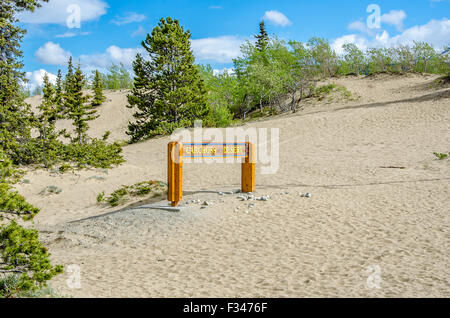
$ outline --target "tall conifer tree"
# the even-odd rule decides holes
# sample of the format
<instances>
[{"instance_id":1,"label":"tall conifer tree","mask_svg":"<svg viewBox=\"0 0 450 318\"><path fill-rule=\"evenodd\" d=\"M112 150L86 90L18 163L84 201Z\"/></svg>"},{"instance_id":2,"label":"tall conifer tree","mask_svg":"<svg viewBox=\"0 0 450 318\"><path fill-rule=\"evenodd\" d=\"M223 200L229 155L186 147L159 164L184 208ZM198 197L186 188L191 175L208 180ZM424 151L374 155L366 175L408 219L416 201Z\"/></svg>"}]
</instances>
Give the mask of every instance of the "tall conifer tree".
<instances>
[{"instance_id":1,"label":"tall conifer tree","mask_svg":"<svg viewBox=\"0 0 450 318\"><path fill-rule=\"evenodd\" d=\"M103 94L103 84L101 76L99 71L97 70L96 69L95 73L92 86L93 87L94 95L93 99L91 103L92 106L95 107L101 106L105 100L105 96Z\"/></svg>"},{"instance_id":2,"label":"tall conifer tree","mask_svg":"<svg viewBox=\"0 0 450 318\"><path fill-rule=\"evenodd\" d=\"M65 107L67 108L68 118L72 120L72 123L75 128L76 137L72 141L81 144L86 143L87 139L86 133L89 128L88 122L99 117L95 115L96 111L88 101L88 96L83 95L83 89L85 85L85 77L81 70L81 66L79 64L69 85L69 91L66 92L65 97Z\"/></svg>"},{"instance_id":3,"label":"tall conifer tree","mask_svg":"<svg viewBox=\"0 0 450 318\"><path fill-rule=\"evenodd\" d=\"M55 127L55 123L58 117L59 108L55 100L56 90L52 84L51 84L47 75L44 76L43 96L43 100L39 108L40 113L37 119L40 135L39 137L42 155L42 161L46 168L57 156L56 152L59 144L57 140L58 136Z\"/></svg>"},{"instance_id":4,"label":"tall conifer tree","mask_svg":"<svg viewBox=\"0 0 450 318\"><path fill-rule=\"evenodd\" d=\"M63 107L63 97L64 91L62 75L61 70L58 70L58 71L55 90L54 101L58 109L58 112L61 112Z\"/></svg>"},{"instance_id":5,"label":"tall conifer tree","mask_svg":"<svg viewBox=\"0 0 450 318\"><path fill-rule=\"evenodd\" d=\"M263 21L261 21L259 26L260 30L259 34L255 35L255 39L257 40L256 45L257 48L260 52L265 51L269 42L269 37L265 27L265 22Z\"/></svg>"},{"instance_id":6,"label":"tall conifer tree","mask_svg":"<svg viewBox=\"0 0 450 318\"><path fill-rule=\"evenodd\" d=\"M130 107L137 107L138 111L134 114L135 122L129 124L128 134L132 137L132 141L138 141L142 139L151 137L160 133L169 133L174 129L181 126L191 126L195 119L203 119L210 113L206 103L207 99L205 85L194 62L194 57L190 44L191 35L190 31L185 31L178 21L169 17L166 19L161 19L159 23L147 37L142 45L149 55L150 59L144 59L139 53L133 64L135 75L134 88L128 98Z\"/></svg>"},{"instance_id":7,"label":"tall conifer tree","mask_svg":"<svg viewBox=\"0 0 450 318\"><path fill-rule=\"evenodd\" d=\"M24 102L24 94L22 94L21 83L25 81L24 73L21 70L23 66L21 59L23 54L20 48L20 44L26 31L17 26L16 12L25 11L33 11L39 4L40 0L15 0L13 1L1 1L0 4L0 116L0 148L3 148L4 152L17 163L26 163L27 159L27 144L30 140L30 132L32 120L32 116L29 105Z\"/></svg>"}]
</instances>

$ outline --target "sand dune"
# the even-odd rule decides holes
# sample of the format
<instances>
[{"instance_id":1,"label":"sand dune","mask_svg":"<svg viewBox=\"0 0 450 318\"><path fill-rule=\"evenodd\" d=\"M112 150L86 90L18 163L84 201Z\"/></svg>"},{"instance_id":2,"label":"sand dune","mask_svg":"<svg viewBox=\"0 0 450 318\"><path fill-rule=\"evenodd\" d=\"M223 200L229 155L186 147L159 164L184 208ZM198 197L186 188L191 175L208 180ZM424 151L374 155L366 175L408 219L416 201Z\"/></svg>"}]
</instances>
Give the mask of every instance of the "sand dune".
<instances>
[{"instance_id":1,"label":"sand dune","mask_svg":"<svg viewBox=\"0 0 450 318\"><path fill-rule=\"evenodd\" d=\"M95 169L61 175L43 171L29 171L25 177L30 183L16 186L21 193L41 210L34 223L52 254L53 261L64 265L77 264L81 269L81 289L69 289L66 283L69 273L56 277L50 284L61 293L77 297L425 297L450 297L450 234L450 161L436 161L432 152L450 152L450 88L432 86L435 77L414 75L400 77L384 75L371 78L348 78L331 80L349 89L358 100L304 104L301 111L250 123L246 127L280 128L280 169L277 175L262 175L257 168L256 195L270 195L268 202L241 202L236 195L221 195L201 190L220 191L240 188L240 165L186 165L184 175L185 200L213 201L213 205L203 210L199 204L183 205L180 212L167 212L144 208L119 210L97 206L96 195L103 191L110 193L122 185L148 180L166 180L166 150L169 138L160 138L123 148L127 163L108 171ZM132 111L125 108L126 92L107 92L107 102L100 108L101 117L92 123L90 134L98 138L109 129L114 140L126 139L125 130ZM370 276L368 266L377 266L381 271L380 288L369 288L367 281ZM43 196L38 193L49 184L63 189L59 195ZM299 193L311 192L312 198L302 198ZM35 106L39 98L35 96L31 101Z\"/></svg>"}]
</instances>

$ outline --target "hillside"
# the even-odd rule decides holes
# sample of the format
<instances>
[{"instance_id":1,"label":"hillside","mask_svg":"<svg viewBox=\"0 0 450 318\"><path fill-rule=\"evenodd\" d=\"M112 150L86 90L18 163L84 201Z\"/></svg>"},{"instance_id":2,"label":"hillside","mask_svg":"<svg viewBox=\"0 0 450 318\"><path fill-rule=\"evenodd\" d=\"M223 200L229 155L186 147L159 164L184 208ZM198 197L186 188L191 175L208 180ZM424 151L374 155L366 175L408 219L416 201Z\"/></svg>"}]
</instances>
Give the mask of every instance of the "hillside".
<instances>
[{"instance_id":1,"label":"hillside","mask_svg":"<svg viewBox=\"0 0 450 318\"><path fill-rule=\"evenodd\" d=\"M280 128L280 169L277 175L262 175L257 166L256 195L270 195L268 202L255 202L253 207L232 195L222 196L204 191L223 191L240 188L240 165L184 165L185 200L213 201L214 205L202 210L199 204L190 204L178 214L142 208L107 214L123 209L99 206L95 199L100 192L110 193L122 186L148 180L166 180L168 136L124 147L125 164L109 171L97 169L63 174L47 171L29 171L24 178L30 181L15 188L42 211L34 221L55 263L80 265L82 272L82 290L71 290L64 284L68 274L61 275L50 283L62 293L78 297L302 297L309 296L342 297L446 297L450 289L448 261L450 188L450 166L448 161L437 161L432 152L450 152L450 88L434 85L436 76L409 75L405 76L378 75L372 78L348 77L327 81L346 87L354 98L303 103L299 111L247 123L245 127ZM100 118L91 123L90 136L100 137L109 129L112 140L125 140L127 124L134 112L126 107L126 91L106 92L107 102L99 109ZM382 289L368 289L366 268L373 265L381 266L382 272ZM62 189L61 194L43 195L38 194L49 185ZM33 97L27 101L36 107L40 97ZM301 198L300 193L311 192L312 198ZM57 127L70 128L68 122L59 122Z\"/></svg>"}]
</instances>

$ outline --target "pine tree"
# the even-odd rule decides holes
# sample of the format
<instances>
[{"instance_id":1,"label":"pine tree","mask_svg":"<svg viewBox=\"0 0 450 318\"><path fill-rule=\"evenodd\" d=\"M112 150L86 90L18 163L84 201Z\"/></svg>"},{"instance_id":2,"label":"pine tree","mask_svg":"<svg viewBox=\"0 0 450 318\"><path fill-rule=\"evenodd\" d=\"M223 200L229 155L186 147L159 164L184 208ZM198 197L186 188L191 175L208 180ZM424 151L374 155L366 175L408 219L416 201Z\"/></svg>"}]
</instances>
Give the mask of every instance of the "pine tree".
<instances>
[{"instance_id":1,"label":"pine tree","mask_svg":"<svg viewBox=\"0 0 450 318\"><path fill-rule=\"evenodd\" d=\"M93 107L97 107L102 105L105 100L105 96L103 94L103 85L101 76L99 71L97 70L96 69L93 81L93 85L94 96L92 101L91 104Z\"/></svg>"},{"instance_id":2,"label":"pine tree","mask_svg":"<svg viewBox=\"0 0 450 318\"><path fill-rule=\"evenodd\" d=\"M27 0L23 1L1 1L0 4L0 105L0 146L9 157L14 159L15 163L27 163L28 158L27 153L27 145L31 138L30 132L32 120L32 114L29 106L24 101L23 89L21 89L21 82L26 82L24 74L21 70L23 66L21 61L22 53L20 49L20 44L26 31L15 25L18 21L14 14L18 11L33 10L38 5L39 1L33 0Z\"/></svg>"},{"instance_id":3,"label":"pine tree","mask_svg":"<svg viewBox=\"0 0 450 318\"><path fill-rule=\"evenodd\" d=\"M146 61L139 53L133 64L135 75L134 86L132 92L128 97L130 107L137 107L138 111L134 115L135 123L130 123L127 134L131 136L133 142L159 134L169 133L177 127L192 125L195 119L203 119L207 117L209 110L206 103L207 99L205 85L197 68L194 64L194 57L190 44L191 33L180 26L179 21L169 17L165 19L161 19L159 23L147 37L142 45L151 58Z\"/></svg>"},{"instance_id":4,"label":"pine tree","mask_svg":"<svg viewBox=\"0 0 450 318\"><path fill-rule=\"evenodd\" d=\"M56 131L55 124L58 117L59 109L55 101L56 90L50 82L47 73L44 77L43 100L39 108L40 113L37 119L38 125L38 129L40 134L39 138L42 155L42 161L47 168L50 163L56 159L59 143L57 139L59 135Z\"/></svg>"},{"instance_id":5,"label":"pine tree","mask_svg":"<svg viewBox=\"0 0 450 318\"><path fill-rule=\"evenodd\" d=\"M258 35L255 35L255 39L257 40L256 45L257 49L261 52L265 51L269 42L269 37L267 31L266 33L265 22L263 21L259 24L260 32Z\"/></svg>"},{"instance_id":6,"label":"pine tree","mask_svg":"<svg viewBox=\"0 0 450 318\"><path fill-rule=\"evenodd\" d=\"M72 120L72 123L75 128L76 136L72 141L81 144L86 143L87 138L86 133L89 128L88 122L99 117L95 115L96 111L88 102L88 96L83 95L83 89L85 85L85 77L81 70L81 66L79 64L69 85L69 91L66 92L65 97L65 107L67 108L68 118Z\"/></svg>"},{"instance_id":7,"label":"pine tree","mask_svg":"<svg viewBox=\"0 0 450 318\"><path fill-rule=\"evenodd\" d=\"M58 109L58 113L63 111L63 88L63 82L61 70L58 70L58 74L57 77L55 90L54 101Z\"/></svg>"},{"instance_id":8,"label":"pine tree","mask_svg":"<svg viewBox=\"0 0 450 318\"><path fill-rule=\"evenodd\" d=\"M64 89L66 92L70 90L74 80L73 61L72 57L69 57L68 64L68 70L65 78L64 85Z\"/></svg>"},{"instance_id":9,"label":"pine tree","mask_svg":"<svg viewBox=\"0 0 450 318\"><path fill-rule=\"evenodd\" d=\"M32 11L40 4L40 0L1 0L0 5L0 167L3 175L3 164L11 158L17 163L27 163L29 156L29 145L32 141L30 132L33 121L30 106L25 103L21 82L25 82L24 73L20 71L22 67L21 58L20 43L26 31L15 25L18 21L15 17L17 12L24 11ZM25 199L12 189L3 176L0 176L0 274L0 298L9 297L19 297L21 292L32 290L45 286L45 282L63 270L62 266L52 267L49 261L49 255L45 247L40 244L37 231L27 230L13 221L5 226L4 219L11 220L14 216L26 219L32 219L39 210L27 203ZM8 171L6 177L12 173Z\"/></svg>"}]
</instances>

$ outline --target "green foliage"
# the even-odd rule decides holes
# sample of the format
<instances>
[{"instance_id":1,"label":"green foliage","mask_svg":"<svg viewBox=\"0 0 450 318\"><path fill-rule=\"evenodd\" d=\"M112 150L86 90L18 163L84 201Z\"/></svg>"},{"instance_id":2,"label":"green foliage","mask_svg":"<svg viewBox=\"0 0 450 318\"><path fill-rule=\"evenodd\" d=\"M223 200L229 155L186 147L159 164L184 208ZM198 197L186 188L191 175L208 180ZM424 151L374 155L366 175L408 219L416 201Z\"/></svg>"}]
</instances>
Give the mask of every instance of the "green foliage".
<instances>
[{"instance_id":1,"label":"green foliage","mask_svg":"<svg viewBox=\"0 0 450 318\"><path fill-rule=\"evenodd\" d=\"M92 87L94 92L94 96L92 101L91 104L93 107L97 107L102 105L105 100L105 96L103 94L103 85L102 81L101 76L98 70L95 71Z\"/></svg>"},{"instance_id":2,"label":"green foliage","mask_svg":"<svg viewBox=\"0 0 450 318\"><path fill-rule=\"evenodd\" d=\"M70 94L72 91L74 83L74 73L73 60L72 56L70 56L68 62L68 67L67 72L64 83L64 90L65 94Z\"/></svg>"},{"instance_id":3,"label":"green foliage","mask_svg":"<svg viewBox=\"0 0 450 318\"><path fill-rule=\"evenodd\" d=\"M56 83L54 98L54 102L58 110L58 114L62 112L63 106L63 92L64 94L63 87L63 83L61 70L58 70L58 73Z\"/></svg>"},{"instance_id":4,"label":"green foliage","mask_svg":"<svg viewBox=\"0 0 450 318\"><path fill-rule=\"evenodd\" d=\"M38 239L37 231L24 229L15 222L14 218L21 217L25 220L31 219L39 212L37 208L27 203L25 199L11 188L7 183L15 181L18 173L14 168L13 163L28 163L34 156L28 152L34 148L30 144L33 140L30 133L32 125L35 121L29 105L24 102L25 96L20 83L26 83L22 69L20 43L25 32L17 24L16 13L23 11L32 11L42 3L38 0L0 1L0 147L0 221L4 224L4 219L12 220L9 224L0 226L0 298L22 296L29 292L45 286L46 281L62 271L62 266L52 267L48 259L49 255Z\"/></svg>"},{"instance_id":5,"label":"green foliage","mask_svg":"<svg viewBox=\"0 0 450 318\"><path fill-rule=\"evenodd\" d=\"M0 296L7 298L13 297L23 292L36 290L45 286L47 281L56 275L63 272L63 267L59 265L53 267L49 260L49 254L46 248L39 242L38 231L23 228L14 221L8 225L0 227L0 274L9 274L7 278L0 281ZM14 277L8 277L11 275L18 275Z\"/></svg>"},{"instance_id":6,"label":"green foliage","mask_svg":"<svg viewBox=\"0 0 450 318\"><path fill-rule=\"evenodd\" d=\"M324 86L316 87L314 90L314 94L313 92L314 97L322 97L329 94L338 87L337 86L336 84L329 84Z\"/></svg>"},{"instance_id":7,"label":"green foliage","mask_svg":"<svg viewBox=\"0 0 450 318\"><path fill-rule=\"evenodd\" d=\"M208 127L228 127L232 123L234 115L229 107L235 103L233 93L237 84L235 77L225 72L222 74L214 75L214 72L211 66L206 66L200 65L198 67L201 76L206 85L208 92L207 98L208 96L207 104L210 109L208 115L204 121L204 125Z\"/></svg>"},{"instance_id":8,"label":"green foliage","mask_svg":"<svg viewBox=\"0 0 450 318\"><path fill-rule=\"evenodd\" d=\"M48 287L43 287L33 290L23 290L21 287L21 279L20 275L15 274L11 275L7 275L3 278L0 278L0 299L3 298L62 298L54 292L55 291Z\"/></svg>"},{"instance_id":9,"label":"green foliage","mask_svg":"<svg viewBox=\"0 0 450 318\"><path fill-rule=\"evenodd\" d=\"M450 153L446 154L444 153L439 153L435 152L434 154L437 159L440 160L444 160L448 158L450 154Z\"/></svg>"},{"instance_id":10,"label":"green foliage","mask_svg":"<svg viewBox=\"0 0 450 318\"><path fill-rule=\"evenodd\" d=\"M102 140L94 139L89 143L82 144L74 143L66 146L64 152L61 156L64 161L74 163L79 168L88 167L88 166L107 169L125 162L121 154L122 152L122 146L117 142L109 144Z\"/></svg>"},{"instance_id":11,"label":"green foliage","mask_svg":"<svg viewBox=\"0 0 450 318\"><path fill-rule=\"evenodd\" d=\"M256 37L257 43L245 42L241 47L241 56L233 61L235 74L231 75L227 73L215 75L211 67L199 67L208 91L208 106L213 113L207 121L207 126L218 126L228 123L231 116L235 119L245 119L250 113L252 118L263 116L264 110L268 107L270 113L274 114L290 110L295 111L299 102L304 98L316 97L323 98L332 91L340 92L342 98L353 100L352 94L343 87L327 87L315 88L317 81L339 75L370 75L385 73L423 72L441 74L450 74L449 56L438 55L432 46L423 42L415 42L413 46L402 45L392 48L370 48L363 51L354 44L347 44L343 45L344 55L337 55L327 40L320 38L312 38L306 44L294 41L286 43L277 39L267 37L264 25L260 25L261 31ZM292 99L289 105L285 105L284 101L287 95ZM259 116L254 113L257 109L261 110ZM329 96L330 102L334 96Z\"/></svg>"},{"instance_id":12,"label":"green foliage","mask_svg":"<svg viewBox=\"0 0 450 318\"><path fill-rule=\"evenodd\" d=\"M124 204L128 201L130 197L144 197L150 194L156 196L166 192L167 190L167 186L165 183L158 181L146 181L130 186L123 186L119 189L113 192L110 196L106 197L104 192L100 193L97 197L97 203L105 202L112 207L116 207Z\"/></svg>"},{"instance_id":13,"label":"green foliage","mask_svg":"<svg viewBox=\"0 0 450 318\"><path fill-rule=\"evenodd\" d=\"M179 21L169 17L165 19L161 19L159 23L146 38L142 45L151 58L146 60L139 53L133 64L135 76L134 87L128 99L131 108L138 108L134 115L135 122L129 124L128 134L133 142L152 137L175 128L192 126L195 119L205 119L208 115L207 98L205 84L201 78L198 70L194 65L194 57L190 44L191 33L180 26Z\"/></svg>"},{"instance_id":14,"label":"green foliage","mask_svg":"<svg viewBox=\"0 0 450 318\"><path fill-rule=\"evenodd\" d=\"M224 106L218 106L220 107L213 108L210 112L208 116L205 120L205 126L208 127L220 127L225 128L230 126L233 122L233 115L230 111L228 107Z\"/></svg>"},{"instance_id":15,"label":"green foliage","mask_svg":"<svg viewBox=\"0 0 450 318\"><path fill-rule=\"evenodd\" d=\"M105 193L104 191L98 194L96 199L98 203L101 203L105 201Z\"/></svg>"},{"instance_id":16,"label":"green foliage","mask_svg":"<svg viewBox=\"0 0 450 318\"><path fill-rule=\"evenodd\" d=\"M39 108L40 113L37 119L37 127L40 134L38 138L41 150L42 161L47 168L56 160L58 152L62 146L58 139L61 134L56 131L55 124L59 116L60 109L56 103L56 92L47 75L44 76L43 100Z\"/></svg>"},{"instance_id":17,"label":"green foliage","mask_svg":"<svg viewBox=\"0 0 450 318\"><path fill-rule=\"evenodd\" d=\"M23 173L15 168L13 164L13 163L0 148L0 183L16 183L22 175Z\"/></svg>"},{"instance_id":18,"label":"green foliage","mask_svg":"<svg viewBox=\"0 0 450 318\"><path fill-rule=\"evenodd\" d=\"M100 74L104 88L109 90L130 89L133 87L133 81L131 75L122 63L118 64L120 65L112 64L108 69L108 74Z\"/></svg>"},{"instance_id":19,"label":"green foliage","mask_svg":"<svg viewBox=\"0 0 450 318\"><path fill-rule=\"evenodd\" d=\"M11 218L8 216L17 216L21 217L25 220L29 220L33 218L39 211L39 209L33 206L26 201L25 198L16 192L12 191L11 186L5 183L0 183L0 219L5 218Z\"/></svg>"},{"instance_id":20,"label":"green foliage","mask_svg":"<svg viewBox=\"0 0 450 318\"><path fill-rule=\"evenodd\" d=\"M257 49L261 52L265 51L269 42L269 37L265 27L265 23L266 22L262 21L259 26L260 31L258 35L255 35Z\"/></svg>"},{"instance_id":21,"label":"green foliage","mask_svg":"<svg viewBox=\"0 0 450 318\"><path fill-rule=\"evenodd\" d=\"M70 170L74 170L73 169L70 164L65 163L61 165L60 165L59 169L58 169L60 173L65 173Z\"/></svg>"},{"instance_id":22,"label":"green foliage","mask_svg":"<svg viewBox=\"0 0 450 318\"><path fill-rule=\"evenodd\" d=\"M73 126L75 127L76 137L71 140L80 144L87 142L87 137L86 133L89 127L87 123L99 117L95 115L96 111L93 106L87 103L88 97L83 94L83 89L85 85L85 77L81 70L80 64L78 66L75 73L69 80L68 90L65 95L65 106L68 112L68 118L72 120Z\"/></svg>"},{"instance_id":23,"label":"green foliage","mask_svg":"<svg viewBox=\"0 0 450 318\"><path fill-rule=\"evenodd\" d=\"M357 75L365 73L365 63L366 65L364 53L353 43L348 43L343 45L343 48L345 53L341 62L339 66L339 73L345 75Z\"/></svg>"}]
</instances>

